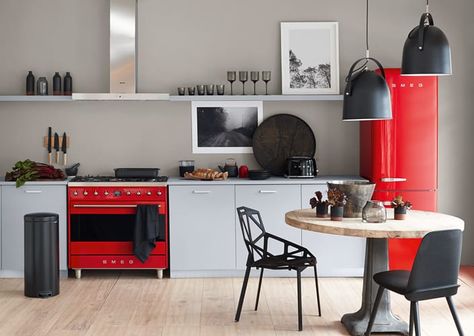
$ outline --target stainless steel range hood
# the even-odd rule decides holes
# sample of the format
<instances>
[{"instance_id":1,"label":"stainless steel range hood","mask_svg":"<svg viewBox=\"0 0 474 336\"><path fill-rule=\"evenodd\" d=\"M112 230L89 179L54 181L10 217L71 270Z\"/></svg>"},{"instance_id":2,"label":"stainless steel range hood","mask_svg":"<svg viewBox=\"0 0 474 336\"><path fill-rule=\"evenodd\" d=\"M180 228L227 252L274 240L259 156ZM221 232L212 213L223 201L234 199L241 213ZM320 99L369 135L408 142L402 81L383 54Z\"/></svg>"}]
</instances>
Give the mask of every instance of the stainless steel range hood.
<instances>
[{"instance_id":1,"label":"stainless steel range hood","mask_svg":"<svg viewBox=\"0 0 474 336\"><path fill-rule=\"evenodd\" d=\"M169 100L169 94L157 93L136 93L136 84L137 72L136 55L137 45L136 41L137 23L137 0L110 0L110 93L73 93L73 100Z\"/></svg>"}]
</instances>

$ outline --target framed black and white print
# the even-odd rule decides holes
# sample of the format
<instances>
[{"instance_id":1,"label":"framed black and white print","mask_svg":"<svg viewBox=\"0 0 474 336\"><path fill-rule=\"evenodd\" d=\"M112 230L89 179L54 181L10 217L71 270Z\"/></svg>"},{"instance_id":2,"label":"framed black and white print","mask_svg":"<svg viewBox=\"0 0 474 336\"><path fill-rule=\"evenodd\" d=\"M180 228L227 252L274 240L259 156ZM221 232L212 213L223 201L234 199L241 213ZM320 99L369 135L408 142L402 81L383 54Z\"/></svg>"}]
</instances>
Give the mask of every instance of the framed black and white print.
<instances>
[{"instance_id":1,"label":"framed black and white print","mask_svg":"<svg viewBox=\"0 0 474 336\"><path fill-rule=\"evenodd\" d=\"M210 102L200 101L196 101L192 103L192 131L193 153L253 153L252 142L253 135L256 129L261 122L263 117L263 105L261 101L214 101Z\"/></svg>"},{"instance_id":2,"label":"framed black and white print","mask_svg":"<svg viewBox=\"0 0 474 336\"><path fill-rule=\"evenodd\" d=\"M281 22L281 49L282 71L282 94L339 94L339 85L338 22Z\"/></svg>"}]
</instances>

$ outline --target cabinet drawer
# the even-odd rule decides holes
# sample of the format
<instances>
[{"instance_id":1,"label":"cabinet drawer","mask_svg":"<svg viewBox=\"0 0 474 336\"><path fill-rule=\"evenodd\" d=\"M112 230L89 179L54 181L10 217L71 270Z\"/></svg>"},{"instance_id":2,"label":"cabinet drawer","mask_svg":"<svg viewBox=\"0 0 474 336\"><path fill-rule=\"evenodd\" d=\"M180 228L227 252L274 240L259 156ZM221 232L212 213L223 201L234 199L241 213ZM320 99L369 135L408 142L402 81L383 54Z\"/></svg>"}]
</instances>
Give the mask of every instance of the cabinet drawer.
<instances>
[{"instance_id":1,"label":"cabinet drawer","mask_svg":"<svg viewBox=\"0 0 474 336\"><path fill-rule=\"evenodd\" d=\"M169 186L170 226L170 270L184 271L205 270L230 270L235 269L235 229L234 186Z\"/></svg>"},{"instance_id":2,"label":"cabinet drawer","mask_svg":"<svg viewBox=\"0 0 474 336\"><path fill-rule=\"evenodd\" d=\"M286 224L284 216L286 212L300 208L301 204L301 189L300 185L238 185L236 188L236 207L245 206L260 211L266 231L301 245L301 230L292 227ZM248 253L244 243L239 221L236 214L237 228L236 236L237 256L237 269L244 269ZM270 251L276 253L282 253L282 247L279 243L278 246L269 246Z\"/></svg>"},{"instance_id":3,"label":"cabinet drawer","mask_svg":"<svg viewBox=\"0 0 474 336\"><path fill-rule=\"evenodd\" d=\"M3 186L2 209L2 247L2 269L8 270L23 271L24 267L24 215L29 213L40 212L48 212L57 213L59 217L60 269L67 269L67 255L66 205L66 186L33 186L29 185L18 188L11 186Z\"/></svg>"},{"instance_id":4,"label":"cabinet drawer","mask_svg":"<svg viewBox=\"0 0 474 336\"><path fill-rule=\"evenodd\" d=\"M89 269L102 269L106 268L113 269L165 269L168 267L166 255L151 255L143 264L139 259L132 255L113 255L111 256L72 256L70 262L71 268L76 269L88 268Z\"/></svg>"},{"instance_id":5,"label":"cabinet drawer","mask_svg":"<svg viewBox=\"0 0 474 336\"><path fill-rule=\"evenodd\" d=\"M362 275L364 265L365 247L365 238L341 236L302 230L302 245L311 251L316 257L318 261L318 274L321 276L358 276ZM314 197L317 190L323 192L323 200L327 199L327 184L319 184L317 185L303 185L301 190L302 208L310 208L309 202L310 198ZM307 270L307 274L311 276L313 270Z\"/></svg>"}]
</instances>

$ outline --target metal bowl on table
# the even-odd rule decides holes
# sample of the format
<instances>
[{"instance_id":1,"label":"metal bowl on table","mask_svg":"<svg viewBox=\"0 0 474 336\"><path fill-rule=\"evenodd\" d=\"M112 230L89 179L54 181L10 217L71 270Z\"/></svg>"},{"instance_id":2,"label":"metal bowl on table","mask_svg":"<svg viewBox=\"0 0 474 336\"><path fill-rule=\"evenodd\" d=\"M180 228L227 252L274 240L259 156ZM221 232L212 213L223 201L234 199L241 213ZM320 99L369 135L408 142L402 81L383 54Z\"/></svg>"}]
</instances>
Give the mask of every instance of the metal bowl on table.
<instances>
[{"instance_id":1,"label":"metal bowl on table","mask_svg":"<svg viewBox=\"0 0 474 336\"><path fill-rule=\"evenodd\" d=\"M347 198L347 202L344 207L344 218L361 218L363 208L366 204L372 197L375 187L375 183L368 182L362 181L332 181L327 183L329 189L337 189L341 191L345 194Z\"/></svg>"}]
</instances>

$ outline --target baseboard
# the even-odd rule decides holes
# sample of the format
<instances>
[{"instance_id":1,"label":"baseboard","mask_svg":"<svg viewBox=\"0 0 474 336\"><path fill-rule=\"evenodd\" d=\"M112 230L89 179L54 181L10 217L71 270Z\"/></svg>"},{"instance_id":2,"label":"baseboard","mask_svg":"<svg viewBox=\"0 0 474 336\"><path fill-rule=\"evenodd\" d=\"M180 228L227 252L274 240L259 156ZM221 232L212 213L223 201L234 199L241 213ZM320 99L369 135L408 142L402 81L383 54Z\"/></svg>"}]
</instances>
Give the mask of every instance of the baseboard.
<instances>
[{"instance_id":1,"label":"baseboard","mask_svg":"<svg viewBox=\"0 0 474 336\"><path fill-rule=\"evenodd\" d=\"M245 273L245 270L170 270L170 278L220 278L239 277L243 277ZM363 277L363 268L349 268L347 269L340 269L323 272L319 272L318 276L321 278L328 277ZM265 270L265 277L285 278L289 277L293 277L297 274L295 271L275 270ZM307 269L302 274L303 277L314 277L314 271L311 269ZM258 277L261 271L254 269L252 269L250 276L253 277Z\"/></svg>"},{"instance_id":2,"label":"baseboard","mask_svg":"<svg viewBox=\"0 0 474 336\"><path fill-rule=\"evenodd\" d=\"M24 273L23 271L11 270L0 270L0 278L24 278ZM66 270L60 270L60 278L62 278L63 279L68 277L68 271Z\"/></svg>"}]
</instances>

